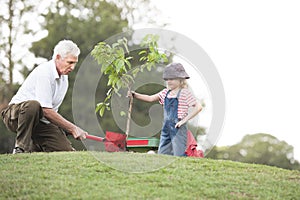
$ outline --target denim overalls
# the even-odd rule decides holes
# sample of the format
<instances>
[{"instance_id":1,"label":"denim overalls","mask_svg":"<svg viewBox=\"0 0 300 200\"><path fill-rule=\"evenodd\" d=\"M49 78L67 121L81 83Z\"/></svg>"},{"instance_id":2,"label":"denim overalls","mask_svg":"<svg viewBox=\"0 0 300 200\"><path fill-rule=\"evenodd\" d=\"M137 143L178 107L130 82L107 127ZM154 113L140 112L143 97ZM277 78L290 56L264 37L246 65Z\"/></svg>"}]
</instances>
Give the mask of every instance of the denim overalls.
<instances>
[{"instance_id":1,"label":"denim overalls","mask_svg":"<svg viewBox=\"0 0 300 200\"><path fill-rule=\"evenodd\" d=\"M186 148L187 138L187 128L186 124L183 125L179 128L175 128L176 123L179 121L178 116L178 99L181 91L180 89L176 97L177 98L168 98L168 94L170 93L170 89L166 95L164 102L164 121L162 129L160 138L160 142L158 152L160 154L165 154L177 156L186 156L185 152Z\"/></svg>"}]
</instances>

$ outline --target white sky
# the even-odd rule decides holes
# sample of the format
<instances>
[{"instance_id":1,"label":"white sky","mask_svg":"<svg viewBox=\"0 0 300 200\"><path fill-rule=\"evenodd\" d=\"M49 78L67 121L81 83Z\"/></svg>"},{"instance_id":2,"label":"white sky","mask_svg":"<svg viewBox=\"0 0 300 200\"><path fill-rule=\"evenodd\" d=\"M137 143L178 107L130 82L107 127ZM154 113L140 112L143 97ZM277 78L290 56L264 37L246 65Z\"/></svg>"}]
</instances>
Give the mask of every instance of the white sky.
<instances>
[{"instance_id":1,"label":"white sky","mask_svg":"<svg viewBox=\"0 0 300 200\"><path fill-rule=\"evenodd\" d=\"M221 77L225 89L226 101L226 118L221 137L217 145L231 145L240 141L245 134L266 133L273 135L279 139L285 141L294 147L295 158L300 161L300 147L299 143L300 125L299 121L300 111L300 72L300 1L294 0L225 0L152 0L162 12L163 19L170 23L168 29L183 34L196 42L203 48L213 61Z\"/></svg>"}]
</instances>

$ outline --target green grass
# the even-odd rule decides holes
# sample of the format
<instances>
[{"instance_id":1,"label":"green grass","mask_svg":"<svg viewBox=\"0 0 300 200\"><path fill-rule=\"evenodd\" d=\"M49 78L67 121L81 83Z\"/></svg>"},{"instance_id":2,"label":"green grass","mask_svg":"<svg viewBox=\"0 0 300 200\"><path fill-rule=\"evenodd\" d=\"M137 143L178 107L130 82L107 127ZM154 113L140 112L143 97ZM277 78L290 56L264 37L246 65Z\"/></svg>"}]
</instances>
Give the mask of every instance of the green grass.
<instances>
[{"instance_id":1,"label":"green grass","mask_svg":"<svg viewBox=\"0 0 300 200\"><path fill-rule=\"evenodd\" d=\"M0 199L265 199L300 199L300 172L287 170L268 166L249 164L227 161L221 161L208 159L178 158L167 156L136 153L108 153L104 152L98 153L84 152L39 153L10 155L0 155Z\"/></svg>"}]
</instances>

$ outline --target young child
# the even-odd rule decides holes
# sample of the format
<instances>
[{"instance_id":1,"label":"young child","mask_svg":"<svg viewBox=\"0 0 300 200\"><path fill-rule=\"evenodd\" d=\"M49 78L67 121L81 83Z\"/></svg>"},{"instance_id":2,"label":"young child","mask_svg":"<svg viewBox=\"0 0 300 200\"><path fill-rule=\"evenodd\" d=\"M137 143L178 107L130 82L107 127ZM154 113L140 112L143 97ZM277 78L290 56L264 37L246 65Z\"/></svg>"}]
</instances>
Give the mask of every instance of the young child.
<instances>
[{"instance_id":1,"label":"young child","mask_svg":"<svg viewBox=\"0 0 300 200\"><path fill-rule=\"evenodd\" d=\"M167 87L158 93L153 95L142 94L132 91L128 94L133 97L140 100L148 102L159 101L159 103L163 105L164 109L164 119L163 126L161 131L160 142L158 150L158 154L165 154L177 156L186 156L185 152L186 148L187 140L187 122L199 113L203 109L200 103L196 101L196 100L192 93L188 90L187 85L186 79L190 78L181 63L172 63L165 67L163 74L163 78L166 82ZM191 106L193 108L189 113L188 110Z\"/></svg>"}]
</instances>

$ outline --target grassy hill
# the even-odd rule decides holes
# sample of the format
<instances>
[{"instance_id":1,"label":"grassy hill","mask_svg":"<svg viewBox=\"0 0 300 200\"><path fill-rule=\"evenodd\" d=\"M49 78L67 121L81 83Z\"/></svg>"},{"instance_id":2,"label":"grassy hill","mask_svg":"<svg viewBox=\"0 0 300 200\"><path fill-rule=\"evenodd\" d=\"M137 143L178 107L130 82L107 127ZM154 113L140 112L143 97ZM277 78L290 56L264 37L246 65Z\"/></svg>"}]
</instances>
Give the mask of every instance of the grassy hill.
<instances>
[{"instance_id":1,"label":"grassy hill","mask_svg":"<svg viewBox=\"0 0 300 200\"><path fill-rule=\"evenodd\" d=\"M182 158L177 158L169 156L133 153L79 152L61 152L59 153L41 153L10 155L0 155L0 199L300 199L300 172L281 169L273 167L227 161L220 161L208 159Z\"/></svg>"}]
</instances>

